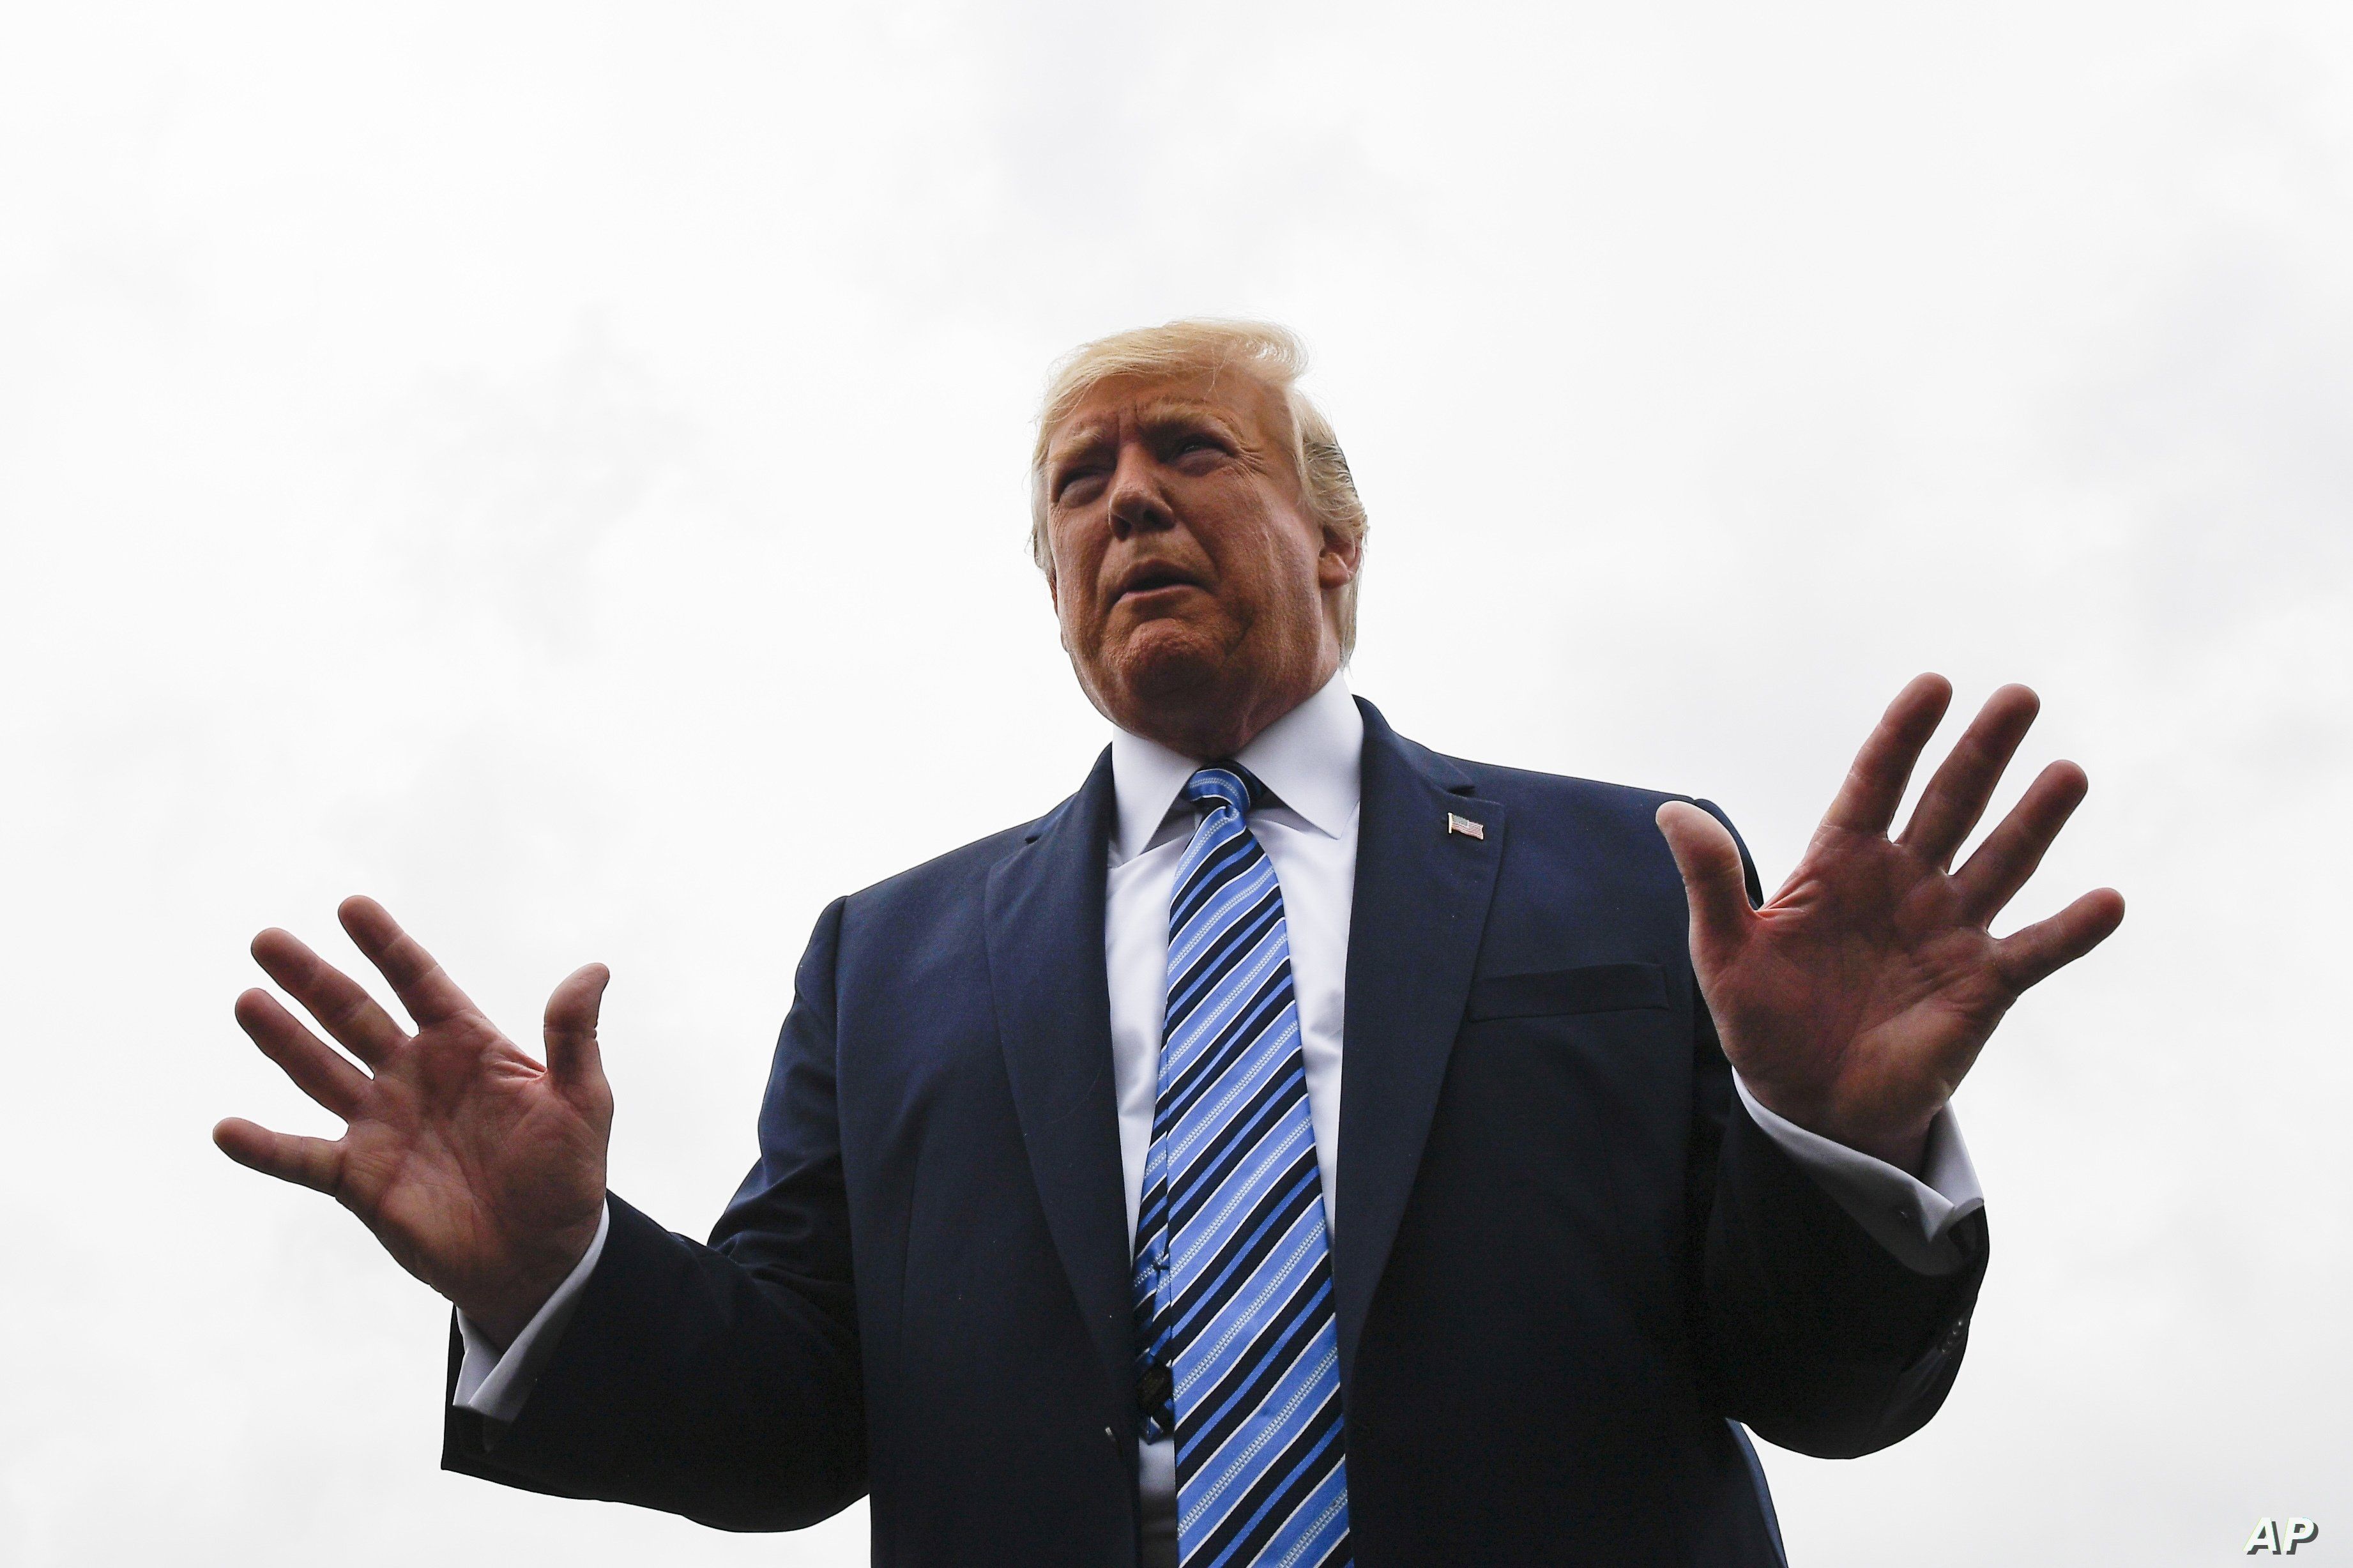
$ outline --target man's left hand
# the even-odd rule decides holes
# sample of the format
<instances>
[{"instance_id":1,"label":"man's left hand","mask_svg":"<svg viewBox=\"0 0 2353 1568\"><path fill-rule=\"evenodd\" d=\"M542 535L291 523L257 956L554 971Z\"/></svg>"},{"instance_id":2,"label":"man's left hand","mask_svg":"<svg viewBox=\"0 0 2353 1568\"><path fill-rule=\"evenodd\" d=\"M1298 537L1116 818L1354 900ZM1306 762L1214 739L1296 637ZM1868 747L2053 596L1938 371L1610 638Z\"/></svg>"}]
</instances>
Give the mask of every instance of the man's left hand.
<instances>
[{"instance_id":1,"label":"man's left hand","mask_svg":"<svg viewBox=\"0 0 2353 1568\"><path fill-rule=\"evenodd\" d=\"M1862 749L1841 791L1786 885L1759 910L1750 907L1737 845L1722 823L1697 806L1670 802L1657 815L1688 890L1694 973L1731 1062L1756 1100L1799 1126L1916 1173L1929 1126L1971 1067L1999 1020L2022 992L2096 946L2120 924L2125 902L2114 889L2085 893L2055 915L1997 940L1988 925L2031 876L2088 786L2073 763L2052 763L1960 868L1951 867L2040 708L2034 692L2015 684L1995 692L1935 774L1902 834L1887 834L1915 765L1949 704L1952 688L1941 676L1921 675L1903 689Z\"/></svg>"}]
</instances>

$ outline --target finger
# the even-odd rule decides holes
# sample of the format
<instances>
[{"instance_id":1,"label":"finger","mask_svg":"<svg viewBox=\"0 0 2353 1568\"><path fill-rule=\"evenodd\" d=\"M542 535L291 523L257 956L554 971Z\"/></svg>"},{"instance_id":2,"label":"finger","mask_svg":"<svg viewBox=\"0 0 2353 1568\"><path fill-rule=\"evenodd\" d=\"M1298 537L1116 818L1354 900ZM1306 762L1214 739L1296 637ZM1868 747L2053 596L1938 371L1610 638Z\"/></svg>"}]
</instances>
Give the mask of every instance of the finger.
<instances>
[{"instance_id":1,"label":"finger","mask_svg":"<svg viewBox=\"0 0 2353 1568\"><path fill-rule=\"evenodd\" d=\"M2029 786L2021 797L1953 877L1964 908L1975 921L1988 921L2010 901L2036 870L2058 833L2087 794L2088 781L2082 769L2071 762L2060 761L2048 765Z\"/></svg>"},{"instance_id":2,"label":"finger","mask_svg":"<svg viewBox=\"0 0 2353 1568\"><path fill-rule=\"evenodd\" d=\"M230 1117L215 1125L213 1141L228 1157L244 1166L290 1183L332 1194L339 1185L342 1164L342 1145L328 1141L276 1132L242 1119Z\"/></svg>"},{"instance_id":3,"label":"finger","mask_svg":"<svg viewBox=\"0 0 2353 1568\"><path fill-rule=\"evenodd\" d=\"M1723 954L1742 939L1752 917L1738 846L1724 825L1705 810L1679 801L1662 805L1655 816L1684 882L1692 913L1694 951Z\"/></svg>"},{"instance_id":4,"label":"finger","mask_svg":"<svg viewBox=\"0 0 2353 1568\"><path fill-rule=\"evenodd\" d=\"M1986 703L1928 783L1899 842L1940 868L1946 868L1983 814L1994 790L2038 713L2041 700L2031 689L2015 683L2000 689Z\"/></svg>"},{"instance_id":5,"label":"finger","mask_svg":"<svg viewBox=\"0 0 2353 1568\"><path fill-rule=\"evenodd\" d=\"M1860 833L1883 834L1890 825L1923 748L1940 722L1951 698L1951 684L1941 676L1927 672L1913 679L1894 700L1861 749L1823 821L1823 826Z\"/></svg>"},{"instance_id":6,"label":"finger","mask_svg":"<svg viewBox=\"0 0 2353 1568\"><path fill-rule=\"evenodd\" d=\"M257 935L249 949L260 968L299 1001L329 1034L365 1063L377 1066L406 1042L406 1035L364 988L322 958L293 934L273 927Z\"/></svg>"},{"instance_id":7,"label":"finger","mask_svg":"<svg viewBox=\"0 0 2353 1568\"><path fill-rule=\"evenodd\" d=\"M345 899L337 911L347 934L385 976L418 1026L423 1027L476 1009L471 1001L422 946L406 933L378 902L363 895Z\"/></svg>"},{"instance_id":8,"label":"finger","mask_svg":"<svg viewBox=\"0 0 2353 1568\"><path fill-rule=\"evenodd\" d=\"M550 997L545 1009L543 1036L548 1069L559 1086L567 1089L600 1084L603 1079L596 1032L602 995L609 980L609 971L604 964L593 963L581 967L559 984Z\"/></svg>"},{"instance_id":9,"label":"finger","mask_svg":"<svg viewBox=\"0 0 2353 1568\"><path fill-rule=\"evenodd\" d=\"M2104 888L2082 896L2054 916L2022 929L1996 944L1996 963L2004 982L2021 993L2091 951L2118 928L2125 912L2124 898L2116 889Z\"/></svg>"},{"instance_id":10,"label":"finger","mask_svg":"<svg viewBox=\"0 0 2353 1568\"><path fill-rule=\"evenodd\" d=\"M237 1019L261 1051L317 1104L349 1121L368 1090L371 1080L349 1061L317 1038L268 993L255 988L239 995L235 1009Z\"/></svg>"}]
</instances>

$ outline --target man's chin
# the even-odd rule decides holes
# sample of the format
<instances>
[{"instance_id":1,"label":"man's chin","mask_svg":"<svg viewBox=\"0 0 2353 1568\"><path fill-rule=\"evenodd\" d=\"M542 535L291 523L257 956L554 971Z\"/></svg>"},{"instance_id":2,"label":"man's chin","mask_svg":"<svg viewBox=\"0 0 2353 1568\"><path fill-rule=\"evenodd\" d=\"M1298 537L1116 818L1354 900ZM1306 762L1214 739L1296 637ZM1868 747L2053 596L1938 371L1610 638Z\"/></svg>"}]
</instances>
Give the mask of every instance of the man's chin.
<instances>
[{"instance_id":1,"label":"man's chin","mask_svg":"<svg viewBox=\"0 0 2353 1568\"><path fill-rule=\"evenodd\" d=\"M1195 627L1157 624L1139 629L1109 662L1110 691L1105 694L1129 712L1112 715L1132 730L1148 713L1189 710L1204 700L1214 700L1229 677L1229 650Z\"/></svg>"}]
</instances>

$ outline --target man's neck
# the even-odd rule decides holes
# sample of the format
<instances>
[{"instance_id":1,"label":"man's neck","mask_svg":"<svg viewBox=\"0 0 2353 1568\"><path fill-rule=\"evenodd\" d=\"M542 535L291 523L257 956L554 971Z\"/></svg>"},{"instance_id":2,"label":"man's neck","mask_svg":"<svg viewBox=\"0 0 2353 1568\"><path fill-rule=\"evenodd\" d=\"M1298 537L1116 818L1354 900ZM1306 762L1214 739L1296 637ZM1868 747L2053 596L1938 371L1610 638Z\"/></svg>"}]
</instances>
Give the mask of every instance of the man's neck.
<instances>
[{"instance_id":1,"label":"man's neck","mask_svg":"<svg viewBox=\"0 0 2353 1568\"><path fill-rule=\"evenodd\" d=\"M1201 702L1162 701L1129 715L1113 715L1113 723L1131 733L1140 735L1185 756L1205 763L1234 758L1255 739L1324 689L1342 667L1335 649L1325 648L1303 679L1274 689L1261 688L1237 697L1222 693Z\"/></svg>"},{"instance_id":2,"label":"man's neck","mask_svg":"<svg viewBox=\"0 0 2353 1568\"><path fill-rule=\"evenodd\" d=\"M1230 756L1251 770L1277 795L1324 832L1341 832L1356 809L1364 727L1344 676L1336 671L1333 679ZM1114 864L1142 851L1154 841L1187 778L1203 763L1228 759L1195 757L1123 729L1113 736L1112 754L1118 821L1113 849Z\"/></svg>"}]
</instances>

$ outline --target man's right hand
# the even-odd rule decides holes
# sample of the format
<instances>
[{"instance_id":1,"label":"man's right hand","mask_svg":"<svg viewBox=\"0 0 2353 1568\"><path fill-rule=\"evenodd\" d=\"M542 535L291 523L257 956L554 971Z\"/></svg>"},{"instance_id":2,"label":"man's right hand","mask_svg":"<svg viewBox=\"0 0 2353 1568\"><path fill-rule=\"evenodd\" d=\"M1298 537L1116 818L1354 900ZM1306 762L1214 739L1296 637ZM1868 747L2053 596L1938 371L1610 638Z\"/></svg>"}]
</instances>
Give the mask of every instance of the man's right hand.
<instances>
[{"instance_id":1,"label":"man's right hand","mask_svg":"<svg viewBox=\"0 0 2353 1568\"><path fill-rule=\"evenodd\" d=\"M215 1143L240 1164L330 1194L358 1216L401 1265L453 1302L500 1344L511 1342L586 1253L602 1218L612 1102L595 1037L600 1001L610 973L601 963L581 967L556 987L546 1005L544 1067L507 1038L374 900L354 896L338 909L344 931L389 983L417 1026L410 1036L361 987L284 930L265 930L252 942L253 956L366 1071L321 1040L263 989L238 997L235 1015L257 1045L309 1096L348 1124L335 1142L280 1133L233 1117L214 1128Z\"/></svg>"}]
</instances>

